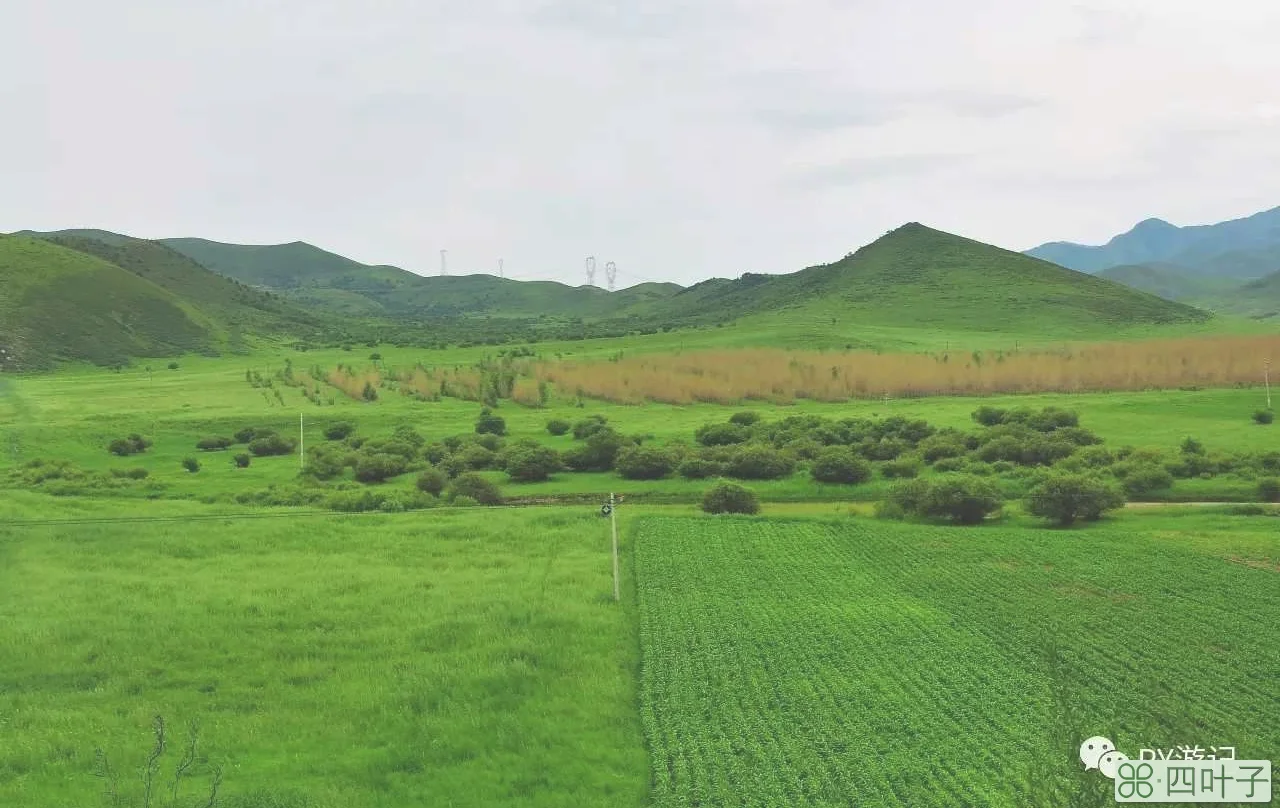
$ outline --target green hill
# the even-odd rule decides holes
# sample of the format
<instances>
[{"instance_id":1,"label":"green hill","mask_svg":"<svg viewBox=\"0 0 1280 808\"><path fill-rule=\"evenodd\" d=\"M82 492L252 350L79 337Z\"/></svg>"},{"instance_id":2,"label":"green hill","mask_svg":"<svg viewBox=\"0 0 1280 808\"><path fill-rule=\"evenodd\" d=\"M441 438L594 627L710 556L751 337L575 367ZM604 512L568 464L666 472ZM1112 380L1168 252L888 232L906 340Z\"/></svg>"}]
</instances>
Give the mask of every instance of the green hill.
<instances>
[{"instance_id":1,"label":"green hill","mask_svg":"<svg viewBox=\"0 0 1280 808\"><path fill-rule=\"evenodd\" d=\"M47 367L59 360L82 360L109 365L135 357L155 357L216 350L219 330L211 318L173 293L103 259L40 239L17 236L0 236L0 333L0 347L6 347L6 369Z\"/></svg>"},{"instance_id":2,"label":"green hill","mask_svg":"<svg viewBox=\"0 0 1280 808\"><path fill-rule=\"evenodd\" d=\"M1209 300L1230 293L1239 286L1239 281L1229 278L1202 275L1179 265L1162 263L1115 266L1101 271L1097 276L1170 300L1199 305Z\"/></svg>"},{"instance_id":3,"label":"green hill","mask_svg":"<svg viewBox=\"0 0 1280 808\"><path fill-rule=\"evenodd\" d=\"M951 328L968 331L1085 333L1120 326L1204 321L1207 313L1102 279L1009 251L911 223L836 262L783 276L747 275L733 281L714 279L693 286L660 303L668 319L690 324L717 318L812 317L816 322L853 319L864 323L904 327Z\"/></svg>"}]
</instances>

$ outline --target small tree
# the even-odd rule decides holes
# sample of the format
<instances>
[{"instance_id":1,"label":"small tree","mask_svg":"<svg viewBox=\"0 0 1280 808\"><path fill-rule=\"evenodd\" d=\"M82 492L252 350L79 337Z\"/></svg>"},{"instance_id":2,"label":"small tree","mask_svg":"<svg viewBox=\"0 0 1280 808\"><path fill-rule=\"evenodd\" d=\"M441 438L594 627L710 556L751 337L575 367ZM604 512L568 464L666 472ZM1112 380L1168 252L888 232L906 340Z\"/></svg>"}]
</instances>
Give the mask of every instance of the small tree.
<instances>
[{"instance_id":1,"label":"small tree","mask_svg":"<svg viewBox=\"0 0 1280 808\"><path fill-rule=\"evenodd\" d=\"M872 472L870 464L848 448L838 447L823 450L814 461L810 469L811 476L817 482L833 484L857 484L866 482L871 478Z\"/></svg>"},{"instance_id":2,"label":"small tree","mask_svg":"<svg viewBox=\"0 0 1280 808\"><path fill-rule=\"evenodd\" d=\"M378 398L378 394L377 390L373 385L371 381L366 381L362 390L361 397L365 402L375 402Z\"/></svg>"},{"instance_id":3,"label":"small tree","mask_svg":"<svg viewBox=\"0 0 1280 808\"><path fill-rule=\"evenodd\" d=\"M403 457L391 454L362 455L357 462L355 470L355 479L360 482L367 483L379 483L402 474L407 470L407 465Z\"/></svg>"},{"instance_id":4,"label":"small tree","mask_svg":"<svg viewBox=\"0 0 1280 808\"><path fill-rule=\"evenodd\" d=\"M655 447L634 446L622 449L617 455L615 461L615 467L622 478L636 480L653 480L665 478L675 469L676 461L672 453L666 449Z\"/></svg>"},{"instance_id":5,"label":"small tree","mask_svg":"<svg viewBox=\"0 0 1280 808\"><path fill-rule=\"evenodd\" d=\"M183 468L190 473L195 473L199 472L201 467L199 462L196 458L188 457L182 461Z\"/></svg>"},{"instance_id":6,"label":"small tree","mask_svg":"<svg viewBox=\"0 0 1280 808\"><path fill-rule=\"evenodd\" d=\"M525 445L509 451L505 459L505 469L510 479L516 482L540 482L549 479L551 474L563 468L563 464L559 455L555 450L548 447Z\"/></svg>"},{"instance_id":7,"label":"small tree","mask_svg":"<svg viewBox=\"0 0 1280 808\"><path fill-rule=\"evenodd\" d=\"M500 490L494 483L475 473L466 473L457 477L449 488L448 499L454 501L460 498L466 498L483 505L499 505L503 502Z\"/></svg>"},{"instance_id":8,"label":"small tree","mask_svg":"<svg viewBox=\"0 0 1280 808\"><path fill-rule=\"evenodd\" d=\"M446 475L438 469L434 468L425 469L419 476L416 482L416 486L418 490L436 497L440 496L446 487L447 481Z\"/></svg>"},{"instance_id":9,"label":"small tree","mask_svg":"<svg viewBox=\"0 0 1280 808\"><path fill-rule=\"evenodd\" d=\"M932 518L941 518L968 525L981 523L987 515L998 511L1002 505L999 491L993 483L982 478L964 475L948 475L932 482L914 481L899 491L898 502L907 513Z\"/></svg>"},{"instance_id":10,"label":"small tree","mask_svg":"<svg viewBox=\"0 0 1280 808\"><path fill-rule=\"evenodd\" d=\"M219 451L227 449L233 444L233 440L228 437L217 436L204 438L197 442L196 448L201 451Z\"/></svg>"},{"instance_id":11,"label":"small tree","mask_svg":"<svg viewBox=\"0 0 1280 808\"><path fill-rule=\"evenodd\" d=\"M234 456L234 463L239 468L246 468L250 466L251 462L251 456L246 453L239 453Z\"/></svg>"},{"instance_id":12,"label":"small tree","mask_svg":"<svg viewBox=\"0 0 1280 808\"><path fill-rule=\"evenodd\" d=\"M702 511L713 514L729 513L744 514L754 514L759 512L759 505L754 494L743 486L731 483L721 483L708 490L704 495L701 505Z\"/></svg>"},{"instance_id":13,"label":"small tree","mask_svg":"<svg viewBox=\"0 0 1280 808\"><path fill-rule=\"evenodd\" d=\"M1274 478L1264 478L1259 481L1257 485L1257 492L1260 499L1265 502L1280 502L1280 479Z\"/></svg>"},{"instance_id":14,"label":"small tree","mask_svg":"<svg viewBox=\"0 0 1280 808\"><path fill-rule=\"evenodd\" d=\"M179 370L179 363L175 361L168 363L167 367L170 370Z\"/></svg>"},{"instance_id":15,"label":"small tree","mask_svg":"<svg viewBox=\"0 0 1280 808\"><path fill-rule=\"evenodd\" d=\"M250 441L247 448L252 455L260 457L267 456L279 456L291 454L296 447L296 442L286 439L275 433L262 434Z\"/></svg>"},{"instance_id":16,"label":"small tree","mask_svg":"<svg viewBox=\"0 0 1280 808\"><path fill-rule=\"evenodd\" d=\"M677 474L686 479L703 479L722 475L725 471L724 464L719 462L699 457L688 457L677 468Z\"/></svg>"},{"instance_id":17,"label":"small tree","mask_svg":"<svg viewBox=\"0 0 1280 808\"><path fill-rule=\"evenodd\" d=\"M611 428L604 428L588 436L584 445L567 452L564 457L564 462L567 467L576 471L608 471L613 469L617 454L625 444L625 439Z\"/></svg>"},{"instance_id":18,"label":"small tree","mask_svg":"<svg viewBox=\"0 0 1280 808\"><path fill-rule=\"evenodd\" d=\"M695 432L695 441L704 446L720 446L744 443L749 439L750 435L748 429L737 424L725 423L716 423L701 426Z\"/></svg>"},{"instance_id":19,"label":"small tree","mask_svg":"<svg viewBox=\"0 0 1280 808\"><path fill-rule=\"evenodd\" d=\"M344 440L354 434L356 427L354 423L347 421L339 421L326 427L323 434L328 441L339 441Z\"/></svg>"},{"instance_id":20,"label":"small tree","mask_svg":"<svg viewBox=\"0 0 1280 808\"><path fill-rule=\"evenodd\" d=\"M1027 511L1033 515L1050 519L1064 526L1069 526L1077 521L1096 521L1107 511L1123 507L1125 499L1118 485L1091 475L1077 474L1057 474L1045 480L1030 490L1026 499Z\"/></svg>"},{"instance_id":21,"label":"small tree","mask_svg":"<svg viewBox=\"0 0 1280 808\"><path fill-rule=\"evenodd\" d=\"M795 466L790 457L772 448L752 445L741 448L728 460L727 469L728 475L739 479L760 480L785 478L793 473Z\"/></svg>"},{"instance_id":22,"label":"small tree","mask_svg":"<svg viewBox=\"0 0 1280 808\"><path fill-rule=\"evenodd\" d=\"M1122 484L1126 495L1131 499L1143 499L1159 492L1167 491L1173 484L1173 476L1168 470L1155 464L1138 462L1130 465L1118 465L1113 469L1122 479Z\"/></svg>"},{"instance_id":23,"label":"small tree","mask_svg":"<svg viewBox=\"0 0 1280 808\"><path fill-rule=\"evenodd\" d=\"M571 425L568 421L561 419L553 419L547 422L546 428L549 434L556 436L562 436L568 433L571 429Z\"/></svg>"},{"instance_id":24,"label":"small tree","mask_svg":"<svg viewBox=\"0 0 1280 808\"><path fill-rule=\"evenodd\" d=\"M742 411L730 416L729 423L745 427L749 427L757 423L762 419L758 412L750 411Z\"/></svg>"},{"instance_id":25,"label":"small tree","mask_svg":"<svg viewBox=\"0 0 1280 808\"><path fill-rule=\"evenodd\" d=\"M572 428L573 438L576 440L584 440L605 428L607 423L607 418L597 414L588 416L574 424Z\"/></svg>"},{"instance_id":26,"label":"small tree","mask_svg":"<svg viewBox=\"0 0 1280 808\"><path fill-rule=\"evenodd\" d=\"M886 479L908 479L918 477L920 470L920 462L913 457L902 457L886 462L881 466L881 474Z\"/></svg>"},{"instance_id":27,"label":"small tree","mask_svg":"<svg viewBox=\"0 0 1280 808\"><path fill-rule=\"evenodd\" d=\"M475 432L478 434L489 434L501 436L506 434L506 424L503 418L494 414L490 408L486 407L481 410L480 415L475 425Z\"/></svg>"},{"instance_id":28,"label":"small tree","mask_svg":"<svg viewBox=\"0 0 1280 808\"><path fill-rule=\"evenodd\" d=\"M1260 425L1269 425L1273 423L1274 419L1274 414L1272 410L1268 409L1258 409L1253 415L1254 422Z\"/></svg>"}]
</instances>

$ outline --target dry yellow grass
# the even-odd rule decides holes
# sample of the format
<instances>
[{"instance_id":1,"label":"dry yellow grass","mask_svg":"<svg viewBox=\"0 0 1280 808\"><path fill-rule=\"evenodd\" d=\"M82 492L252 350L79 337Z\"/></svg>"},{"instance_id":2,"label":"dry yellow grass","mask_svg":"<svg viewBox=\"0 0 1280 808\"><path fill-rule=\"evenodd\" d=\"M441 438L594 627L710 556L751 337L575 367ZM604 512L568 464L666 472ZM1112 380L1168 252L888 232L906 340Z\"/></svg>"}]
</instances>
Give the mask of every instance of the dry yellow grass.
<instances>
[{"instance_id":1,"label":"dry yellow grass","mask_svg":"<svg viewBox=\"0 0 1280 808\"><path fill-rule=\"evenodd\" d=\"M376 369L366 369L358 370L352 367L341 365L328 373L326 379L327 383L336 388L354 400L363 400L363 396L366 385L370 385L376 390L380 386L382 379L381 373Z\"/></svg>"},{"instance_id":2,"label":"dry yellow grass","mask_svg":"<svg viewBox=\"0 0 1280 808\"><path fill-rule=\"evenodd\" d=\"M700 402L725 403L756 400L785 403L800 399L832 401L881 396L979 395L1043 392L1074 392L1220 386L1261 382L1264 360L1280 354L1280 335L1202 338L1079 345L1050 352L910 354L792 352L772 349L703 351L674 355L650 355L591 362L570 361L538 363L531 371L537 380L553 383L560 395L576 395L622 403L659 402L681 404Z\"/></svg>"}]
</instances>

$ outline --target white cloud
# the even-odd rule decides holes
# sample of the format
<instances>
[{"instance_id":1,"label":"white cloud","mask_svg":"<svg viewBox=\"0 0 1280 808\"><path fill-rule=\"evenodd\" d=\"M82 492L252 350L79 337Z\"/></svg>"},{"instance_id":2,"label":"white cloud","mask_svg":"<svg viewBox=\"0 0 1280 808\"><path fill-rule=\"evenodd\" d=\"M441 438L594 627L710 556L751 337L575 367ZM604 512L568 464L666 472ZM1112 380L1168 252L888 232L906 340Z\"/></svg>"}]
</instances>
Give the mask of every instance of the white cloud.
<instances>
[{"instance_id":1,"label":"white cloud","mask_svg":"<svg viewBox=\"0 0 1280 808\"><path fill-rule=\"evenodd\" d=\"M88 0L9 0L0 32L0 101L11 111L0 134L5 186L0 198L0 230L94 225L148 236L187 235L252 242L307 240L361 259L433 272L443 247L454 271L490 270L502 255L511 276L578 278L585 254L617 261L623 278L690 280L749 271L781 272L832 259L910 219L1019 249L1057 238L1100 241L1151 215L1182 223L1224 219L1280 204L1280 180L1261 168L1280 160L1274 77L1280 74L1280 4L1242 0L1114 0L1105 4L1046 0L919 0L796 0L623 3L618 0L475 0L463 4L414 0L234 0L196 5L134 0L128 12Z\"/></svg>"}]
</instances>

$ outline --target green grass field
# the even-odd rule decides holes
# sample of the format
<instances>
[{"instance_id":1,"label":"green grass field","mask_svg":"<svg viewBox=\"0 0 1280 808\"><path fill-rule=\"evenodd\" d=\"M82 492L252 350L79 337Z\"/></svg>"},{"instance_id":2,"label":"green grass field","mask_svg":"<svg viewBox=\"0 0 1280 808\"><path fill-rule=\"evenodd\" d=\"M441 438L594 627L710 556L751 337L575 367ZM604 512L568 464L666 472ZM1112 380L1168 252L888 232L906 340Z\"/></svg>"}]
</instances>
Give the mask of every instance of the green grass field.
<instances>
[{"instance_id":1,"label":"green grass field","mask_svg":"<svg viewBox=\"0 0 1280 808\"><path fill-rule=\"evenodd\" d=\"M652 519L644 522L635 541L642 655L642 711L651 751L656 806L1080 806L1112 804L1108 780L1083 772L1077 756L1081 738L1103 734L1135 758L1139 748L1170 748L1180 744L1236 745L1246 757L1269 759L1280 755L1280 695L1273 685L1280 673L1280 651L1268 629L1280 609L1280 534L1272 519L1201 518L1123 519L1082 536L1056 531L994 526L976 530L890 526L874 521Z\"/></svg>"}]
</instances>

